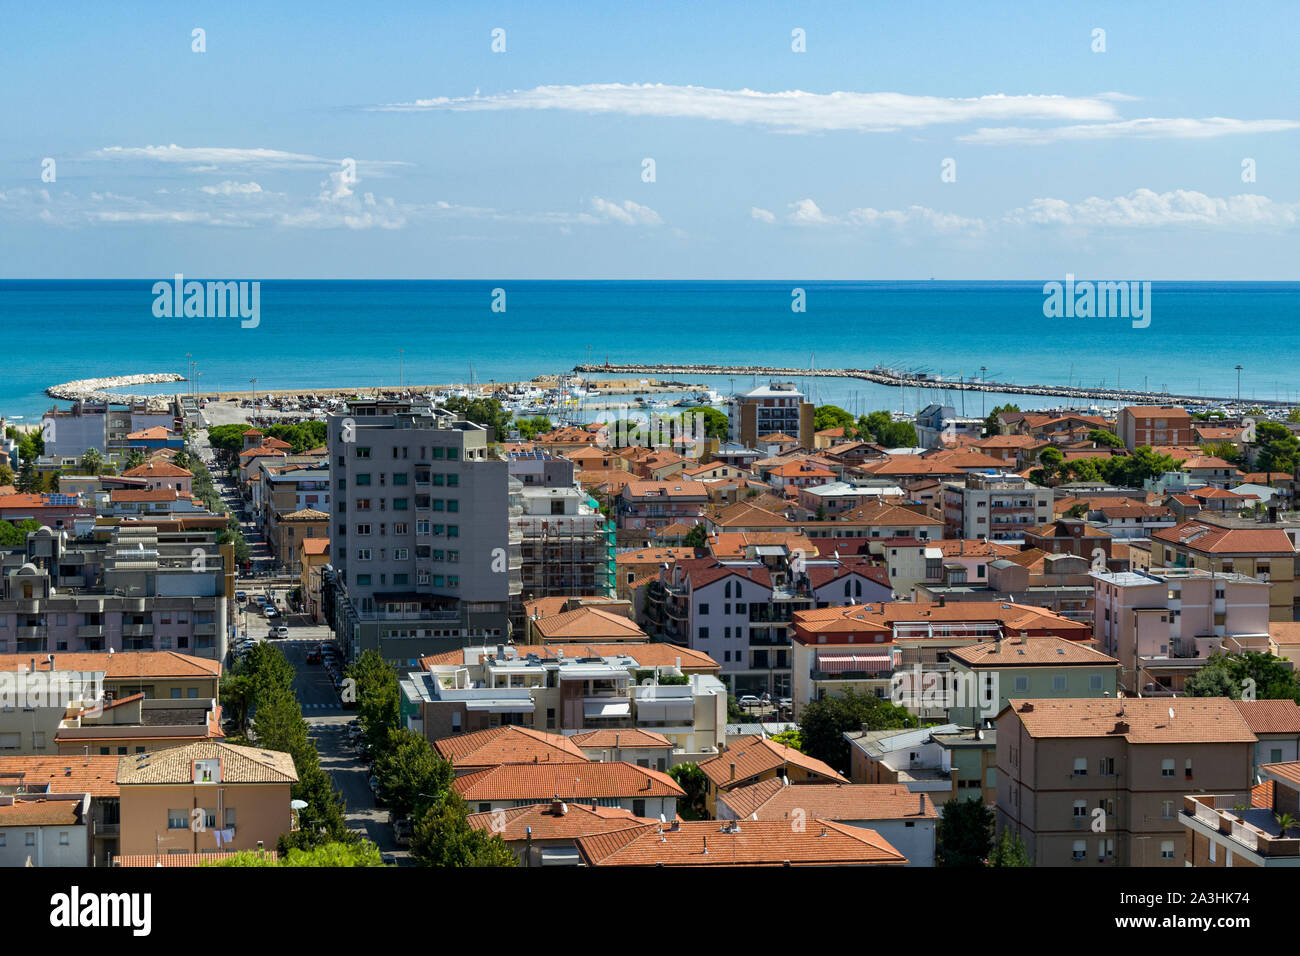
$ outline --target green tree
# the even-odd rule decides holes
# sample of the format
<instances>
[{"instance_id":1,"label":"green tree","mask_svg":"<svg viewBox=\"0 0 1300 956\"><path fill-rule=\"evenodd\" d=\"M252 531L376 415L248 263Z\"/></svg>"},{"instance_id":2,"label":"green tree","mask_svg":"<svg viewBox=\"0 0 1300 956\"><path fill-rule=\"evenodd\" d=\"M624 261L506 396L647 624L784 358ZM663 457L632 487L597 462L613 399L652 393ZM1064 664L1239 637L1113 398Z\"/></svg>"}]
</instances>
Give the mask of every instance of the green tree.
<instances>
[{"instance_id":1,"label":"green tree","mask_svg":"<svg viewBox=\"0 0 1300 956\"><path fill-rule=\"evenodd\" d=\"M98 475L104 467L105 462L102 454L97 448L88 448L80 458L78 467L83 474Z\"/></svg>"},{"instance_id":2,"label":"green tree","mask_svg":"<svg viewBox=\"0 0 1300 956\"><path fill-rule=\"evenodd\" d=\"M1283 425L1277 422L1263 421L1256 424L1256 444L1258 448L1255 464L1257 470L1265 472L1282 472L1293 473L1300 458L1300 441Z\"/></svg>"},{"instance_id":3,"label":"green tree","mask_svg":"<svg viewBox=\"0 0 1300 956\"><path fill-rule=\"evenodd\" d=\"M698 523L690 528L683 540L685 546L700 549L707 547L708 541L707 533L703 523Z\"/></svg>"},{"instance_id":4,"label":"green tree","mask_svg":"<svg viewBox=\"0 0 1300 956\"><path fill-rule=\"evenodd\" d=\"M992 867L1027 867L1031 865L1025 845L1018 834L1013 834L1008 827L1002 833L991 853L988 860L988 865Z\"/></svg>"},{"instance_id":5,"label":"green tree","mask_svg":"<svg viewBox=\"0 0 1300 956\"><path fill-rule=\"evenodd\" d=\"M199 864L200 866L221 867L369 867L384 866L378 846L368 840L359 840L352 843L325 843L310 849L293 848L284 856L277 860L253 851L244 851L216 856Z\"/></svg>"},{"instance_id":6,"label":"green tree","mask_svg":"<svg viewBox=\"0 0 1300 956\"><path fill-rule=\"evenodd\" d=\"M844 409L834 405L823 405L816 407L814 414L814 430L819 431L836 428L853 428L855 421L853 415Z\"/></svg>"},{"instance_id":7,"label":"green tree","mask_svg":"<svg viewBox=\"0 0 1300 956\"><path fill-rule=\"evenodd\" d=\"M936 828L936 866L965 868L982 867L991 852L994 814L978 799L953 799L946 802Z\"/></svg>"},{"instance_id":8,"label":"green tree","mask_svg":"<svg viewBox=\"0 0 1300 956\"><path fill-rule=\"evenodd\" d=\"M442 867L517 867L517 859L500 836L467 823L468 809L463 799L454 791L448 791L439 801L428 807L414 823L411 844L411 855L420 865Z\"/></svg>"},{"instance_id":9,"label":"green tree","mask_svg":"<svg viewBox=\"0 0 1300 956\"><path fill-rule=\"evenodd\" d=\"M1039 454L1039 460L1046 470L1055 470L1064 462L1064 455L1059 449L1050 445L1043 449Z\"/></svg>"},{"instance_id":10,"label":"green tree","mask_svg":"<svg viewBox=\"0 0 1300 956\"><path fill-rule=\"evenodd\" d=\"M41 479L36 469L34 458L24 458L15 484L16 490L21 493L35 493L39 491Z\"/></svg>"},{"instance_id":11,"label":"green tree","mask_svg":"<svg viewBox=\"0 0 1300 956\"><path fill-rule=\"evenodd\" d=\"M862 417L858 421L857 431L861 435L870 435L873 441L887 448L900 447L917 447L917 438L914 426L908 422L894 422L889 411L879 410Z\"/></svg>"},{"instance_id":12,"label":"green tree","mask_svg":"<svg viewBox=\"0 0 1300 956\"><path fill-rule=\"evenodd\" d=\"M706 819L706 809L705 796L707 791L708 779L704 772L695 762L685 762L669 768L667 773L686 793L683 816L692 815L687 818Z\"/></svg>"},{"instance_id":13,"label":"green tree","mask_svg":"<svg viewBox=\"0 0 1300 956\"><path fill-rule=\"evenodd\" d=\"M9 465L0 465L0 486L13 485L15 480L15 474Z\"/></svg>"},{"instance_id":14,"label":"green tree","mask_svg":"<svg viewBox=\"0 0 1300 956\"><path fill-rule=\"evenodd\" d=\"M553 430L555 426L547 416L538 415L527 418L514 419L513 425L518 429L521 440L530 441L540 434L544 434Z\"/></svg>"},{"instance_id":15,"label":"green tree","mask_svg":"<svg viewBox=\"0 0 1300 956\"><path fill-rule=\"evenodd\" d=\"M803 744L803 752L830 765L833 769L844 770L849 762L849 746L843 735L845 731L866 729L871 730L916 727L918 720L905 709L873 695L866 695L847 690L843 696L829 696L809 703L803 710L798 722Z\"/></svg>"},{"instance_id":16,"label":"green tree","mask_svg":"<svg viewBox=\"0 0 1300 956\"><path fill-rule=\"evenodd\" d=\"M249 427L241 424L229 424L211 427L207 429L207 438L209 443L220 458L228 463L237 457L243 448L243 434Z\"/></svg>"},{"instance_id":17,"label":"green tree","mask_svg":"<svg viewBox=\"0 0 1300 956\"><path fill-rule=\"evenodd\" d=\"M123 470L127 471L145 464L147 460L143 452L136 450L132 450L127 456L123 464ZM172 464L176 464L174 458ZM178 467L185 467L181 465Z\"/></svg>"},{"instance_id":18,"label":"green tree","mask_svg":"<svg viewBox=\"0 0 1300 956\"><path fill-rule=\"evenodd\" d=\"M375 649L364 652L348 670L348 676L354 680L359 722L367 740L371 742L377 756L390 742L390 731L400 728L400 690L396 675Z\"/></svg>"},{"instance_id":19,"label":"green tree","mask_svg":"<svg viewBox=\"0 0 1300 956\"><path fill-rule=\"evenodd\" d=\"M694 414L702 415L705 423L704 428L705 437L726 441L729 434L729 420L727 415L717 409L709 407L702 407L694 410Z\"/></svg>"},{"instance_id":20,"label":"green tree","mask_svg":"<svg viewBox=\"0 0 1300 956\"><path fill-rule=\"evenodd\" d=\"M389 739L376 761L376 775L384 792L385 798L396 818L411 817L418 806L427 806L430 802L423 794L439 795L449 789L455 776L453 765L437 756L423 735L406 729L398 729L389 731Z\"/></svg>"},{"instance_id":21,"label":"green tree","mask_svg":"<svg viewBox=\"0 0 1300 956\"><path fill-rule=\"evenodd\" d=\"M1241 688L1233 678L1225 659L1212 657L1206 665L1185 679L1184 694L1190 697L1227 697L1240 700Z\"/></svg>"},{"instance_id":22,"label":"green tree","mask_svg":"<svg viewBox=\"0 0 1300 956\"><path fill-rule=\"evenodd\" d=\"M500 401L494 398L470 398L453 396L444 402L442 406L449 411L462 416L465 420L494 429L496 438L499 442L506 434L511 413L504 409Z\"/></svg>"},{"instance_id":23,"label":"green tree","mask_svg":"<svg viewBox=\"0 0 1300 956\"><path fill-rule=\"evenodd\" d=\"M1105 429L1092 429L1087 434L1087 440L1099 445L1112 448L1123 448L1125 443L1114 433Z\"/></svg>"},{"instance_id":24,"label":"green tree","mask_svg":"<svg viewBox=\"0 0 1300 956\"><path fill-rule=\"evenodd\" d=\"M1240 453L1232 442L1225 441L1204 442L1200 447L1202 452L1206 455L1220 458L1231 463L1238 461Z\"/></svg>"},{"instance_id":25,"label":"green tree","mask_svg":"<svg viewBox=\"0 0 1300 956\"><path fill-rule=\"evenodd\" d=\"M34 519L25 519L16 525L5 521L0 521L0 546L9 547L25 546L28 533L38 530L42 526L40 522Z\"/></svg>"},{"instance_id":26,"label":"green tree","mask_svg":"<svg viewBox=\"0 0 1300 956\"><path fill-rule=\"evenodd\" d=\"M1150 446L1139 446L1132 455L1114 457L1107 459L1097 459L1105 480L1127 487L1141 488L1146 480L1159 477L1162 473L1180 470L1178 464L1172 456L1155 453Z\"/></svg>"},{"instance_id":27,"label":"green tree","mask_svg":"<svg viewBox=\"0 0 1300 956\"><path fill-rule=\"evenodd\" d=\"M791 728L772 735L771 739L775 742L791 748L804 753L803 741L801 732L796 728Z\"/></svg>"},{"instance_id":28,"label":"green tree","mask_svg":"<svg viewBox=\"0 0 1300 956\"><path fill-rule=\"evenodd\" d=\"M1079 502L1067 509L1064 515L1065 518L1079 519L1086 518L1089 511L1089 507L1087 503L1083 502Z\"/></svg>"}]
</instances>

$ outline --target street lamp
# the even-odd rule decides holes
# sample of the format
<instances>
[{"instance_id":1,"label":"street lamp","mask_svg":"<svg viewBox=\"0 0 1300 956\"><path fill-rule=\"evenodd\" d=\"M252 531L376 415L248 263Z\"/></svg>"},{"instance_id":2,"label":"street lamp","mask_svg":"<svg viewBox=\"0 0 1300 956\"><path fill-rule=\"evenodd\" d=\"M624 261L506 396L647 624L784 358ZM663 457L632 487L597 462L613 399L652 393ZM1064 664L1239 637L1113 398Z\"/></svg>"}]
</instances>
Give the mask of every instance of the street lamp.
<instances>
[{"instance_id":1,"label":"street lamp","mask_svg":"<svg viewBox=\"0 0 1300 956\"><path fill-rule=\"evenodd\" d=\"M986 366L981 366L981 409L982 417L985 417L985 403L986 389L984 388L986 375Z\"/></svg>"},{"instance_id":2,"label":"street lamp","mask_svg":"<svg viewBox=\"0 0 1300 956\"><path fill-rule=\"evenodd\" d=\"M1237 373L1237 403L1239 407L1241 403L1241 373L1243 369L1242 365L1239 364L1234 367Z\"/></svg>"}]
</instances>

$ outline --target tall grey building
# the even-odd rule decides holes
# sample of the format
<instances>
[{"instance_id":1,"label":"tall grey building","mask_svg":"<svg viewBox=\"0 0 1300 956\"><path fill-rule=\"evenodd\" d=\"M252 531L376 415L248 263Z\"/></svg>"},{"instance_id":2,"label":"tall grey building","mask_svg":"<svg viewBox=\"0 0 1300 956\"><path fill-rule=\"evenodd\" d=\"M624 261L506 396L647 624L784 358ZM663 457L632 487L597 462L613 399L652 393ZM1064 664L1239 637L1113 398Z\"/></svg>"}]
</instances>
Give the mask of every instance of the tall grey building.
<instances>
[{"instance_id":1,"label":"tall grey building","mask_svg":"<svg viewBox=\"0 0 1300 956\"><path fill-rule=\"evenodd\" d=\"M333 508L331 527L332 600L334 629L349 660L372 648L392 664L410 666L422 655L509 636L510 599L519 592L518 555L510 553L508 463L490 447L490 431L419 401L373 401L351 402L346 413L328 416L328 440Z\"/></svg>"}]
</instances>

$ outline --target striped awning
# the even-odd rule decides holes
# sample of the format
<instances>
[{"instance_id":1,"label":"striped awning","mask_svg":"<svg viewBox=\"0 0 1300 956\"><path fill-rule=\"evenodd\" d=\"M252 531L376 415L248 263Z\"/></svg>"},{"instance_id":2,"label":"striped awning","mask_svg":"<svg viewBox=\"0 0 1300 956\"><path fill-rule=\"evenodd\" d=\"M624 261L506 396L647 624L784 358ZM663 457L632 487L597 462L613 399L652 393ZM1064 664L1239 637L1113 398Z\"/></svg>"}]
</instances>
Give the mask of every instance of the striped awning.
<instances>
[{"instance_id":1,"label":"striped awning","mask_svg":"<svg viewBox=\"0 0 1300 956\"><path fill-rule=\"evenodd\" d=\"M817 659L817 669L831 673L850 672L876 672L890 669L892 661L892 655L834 654L820 654Z\"/></svg>"}]
</instances>

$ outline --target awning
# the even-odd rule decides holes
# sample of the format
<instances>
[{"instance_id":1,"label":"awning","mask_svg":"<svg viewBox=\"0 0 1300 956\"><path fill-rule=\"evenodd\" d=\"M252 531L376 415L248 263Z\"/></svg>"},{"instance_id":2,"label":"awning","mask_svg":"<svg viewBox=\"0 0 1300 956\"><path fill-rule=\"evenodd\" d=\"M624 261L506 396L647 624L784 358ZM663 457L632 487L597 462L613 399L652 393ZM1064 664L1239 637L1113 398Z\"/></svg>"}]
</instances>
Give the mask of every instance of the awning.
<instances>
[{"instance_id":1,"label":"awning","mask_svg":"<svg viewBox=\"0 0 1300 956\"><path fill-rule=\"evenodd\" d=\"M626 701L584 701L584 718L617 718L630 716L630 702Z\"/></svg>"},{"instance_id":2,"label":"awning","mask_svg":"<svg viewBox=\"0 0 1300 956\"><path fill-rule=\"evenodd\" d=\"M674 719L684 719L689 722L694 718L694 703L692 699L681 698L679 699L659 700L639 699L637 707L638 717L651 720Z\"/></svg>"},{"instance_id":3,"label":"awning","mask_svg":"<svg viewBox=\"0 0 1300 956\"><path fill-rule=\"evenodd\" d=\"M498 699L466 701L465 706L468 711L479 711L491 713L533 713L535 708L534 702L530 699Z\"/></svg>"},{"instance_id":4,"label":"awning","mask_svg":"<svg viewBox=\"0 0 1300 956\"><path fill-rule=\"evenodd\" d=\"M540 862L542 866L577 866L580 862L580 855L576 848L570 847L541 847Z\"/></svg>"},{"instance_id":5,"label":"awning","mask_svg":"<svg viewBox=\"0 0 1300 956\"><path fill-rule=\"evenodd\" d=\"M887 670L892 666L892 655L826 654L822 654L817 657L817 669L828 672L835 673L854 671L871 672Z\"/></svg>"}]
</instances>

